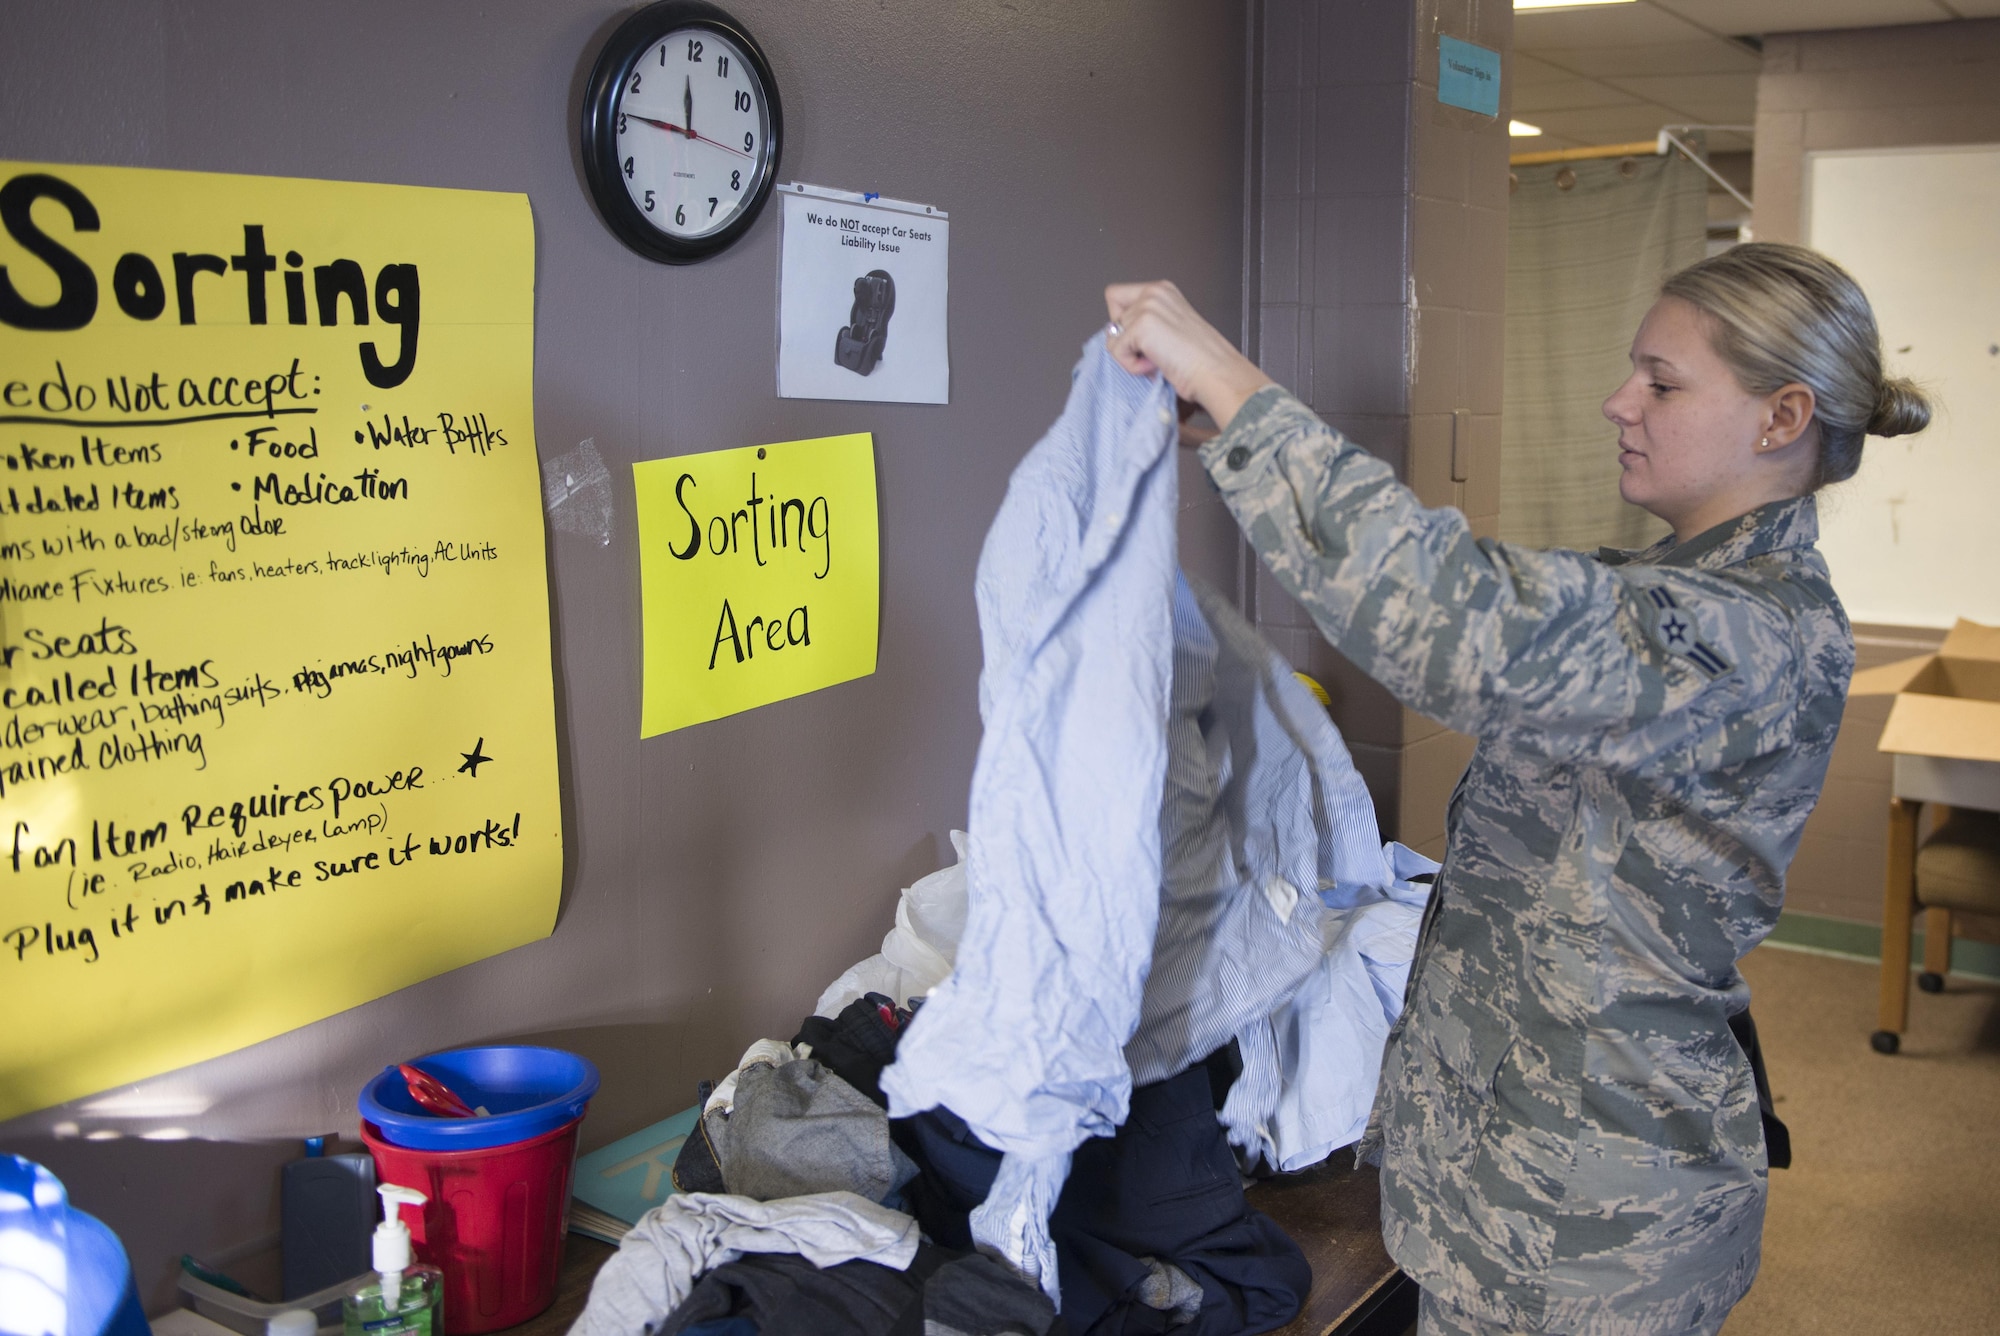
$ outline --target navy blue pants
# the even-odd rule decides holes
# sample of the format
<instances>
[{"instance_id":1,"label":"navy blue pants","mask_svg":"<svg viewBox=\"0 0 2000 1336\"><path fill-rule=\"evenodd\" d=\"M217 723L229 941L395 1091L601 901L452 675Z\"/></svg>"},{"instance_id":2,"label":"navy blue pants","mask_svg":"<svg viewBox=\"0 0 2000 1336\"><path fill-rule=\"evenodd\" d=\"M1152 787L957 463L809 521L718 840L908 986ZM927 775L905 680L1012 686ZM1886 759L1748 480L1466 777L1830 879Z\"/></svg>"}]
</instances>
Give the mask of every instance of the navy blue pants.
<instances>
[{"instance_id":1,"label":"navy blue pants","mask_svg":"<svg viewBox=\"0 0 2000 1336\"><path fill-rule=\"evenodd\" d=\"M1165 1333L1173 1315L1145 1306L1135 1292L1151 1272L1144 1259L1156 1259L1182 1269L1203 1291L1202 1308L1192 1324L1173 1328L1181 1336L1268 1331L1284 1325L1300 1310L1311 1285L1310 1268L1296 1244L1268 1217L1248 1207L1235 1160L1219 1122L1209 1068L1199 1065L1176 1077L1133 1091L1129 1118L1115 1135L1084 1142L1049 1223L1058 1256L1063 1315L1073 1331L1090 1336ZM943 1247L970 1248L968 1216L989 1190L1001 1159L948 1110L938 1109L892 1123L892 1135L922 1170L904 1192L925 1231Z\"/></svg>"}]
</instances>

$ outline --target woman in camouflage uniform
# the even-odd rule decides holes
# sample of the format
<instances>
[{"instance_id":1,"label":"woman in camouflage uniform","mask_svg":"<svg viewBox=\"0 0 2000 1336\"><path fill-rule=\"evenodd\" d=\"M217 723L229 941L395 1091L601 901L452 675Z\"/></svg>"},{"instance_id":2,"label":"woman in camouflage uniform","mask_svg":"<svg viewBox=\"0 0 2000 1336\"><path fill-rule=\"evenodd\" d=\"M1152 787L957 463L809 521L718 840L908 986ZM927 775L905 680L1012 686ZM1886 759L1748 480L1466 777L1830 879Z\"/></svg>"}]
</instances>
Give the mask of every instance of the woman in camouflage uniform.
<instances>
[{"instance_id":1,"label":"woman in camouflage uniform","mask_svg":"<svg viewBox=\"0 0 2000 1336\"><path fill-rule=\"evenodd\" d=\"M1204 322L1169 283L1109 288L1110 348L1130 370L1158 370L1225 429L1201 457L1260 558L1345 656L1411 707L1479 740L1449 805L1447 851L1362 1153L1381 1164L1384 1232L1391 1256L1422 1285L1423 1332L1713 1333L1757 1272L1768 1166L1752 1072L1727 1023L1749 1000L1735 963L1774 927L1788 863L1823 782L1853 662L1852 635L1818 552L1814 491L1856 471L1863 437L1921 430L1929 409L1910 383L1884 376L1874 316L1854 281L1826 258L1798 247L1746 243L1674 276L1634 337L1631 375L1603 405L1617 431L1623 496L1667 522L1673 534L1639 553L1542 551L1474 537L1457 510L1424 508L1388 467L1329 429Z\"/></svg>"}]
</instances>

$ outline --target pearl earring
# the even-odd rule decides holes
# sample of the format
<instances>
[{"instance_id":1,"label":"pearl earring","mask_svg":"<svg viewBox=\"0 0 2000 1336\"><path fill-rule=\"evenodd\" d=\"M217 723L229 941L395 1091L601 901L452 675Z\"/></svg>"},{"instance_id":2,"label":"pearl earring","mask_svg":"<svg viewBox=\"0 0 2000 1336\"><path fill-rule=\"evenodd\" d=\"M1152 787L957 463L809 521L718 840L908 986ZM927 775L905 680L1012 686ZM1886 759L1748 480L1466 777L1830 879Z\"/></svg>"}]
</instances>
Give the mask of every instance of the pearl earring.
<instances>
[{"instance_id":1,"label":"pearl earring","mask_svg":"<svg viewBox=\"0 0 2000 1336\"><path fill-rule=\"evenodd\" d=\"M1768 450L1770 447L1770 443L1768 437L1761 438L1759 449L1762 450Z\"/></svg>"}]
</instances>

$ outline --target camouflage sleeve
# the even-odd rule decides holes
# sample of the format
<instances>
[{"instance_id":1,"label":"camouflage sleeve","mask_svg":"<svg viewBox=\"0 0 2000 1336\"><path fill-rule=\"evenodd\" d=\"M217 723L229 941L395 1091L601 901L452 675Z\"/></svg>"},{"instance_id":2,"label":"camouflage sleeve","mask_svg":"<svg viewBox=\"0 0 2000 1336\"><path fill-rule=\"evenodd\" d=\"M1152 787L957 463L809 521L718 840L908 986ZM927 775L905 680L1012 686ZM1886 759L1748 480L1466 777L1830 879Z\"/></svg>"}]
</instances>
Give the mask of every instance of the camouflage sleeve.
<instances>
[{"instance_id":1,"label":"camouflage sleeve","mask_svg":"<svg viewBox=\"0 0 2000 1336\"><path fill-rule=\"evenodd\" d=\"M1500 737L1556 760L1583 760L1623 770L1707 771L1787 746L1800 690L1802 646L1791 617L1776 601L1713 572L1658 566L1613 567L1576 551L1542 551L1475 537L1457 509L1426 509L1384 463L1350 444L1286 391L1269 386L1250 398L1224 433L1201 448L1203 461L1259 557L1340 651L1409 707L1473 736Z\"/></svg>"}]
</instances>

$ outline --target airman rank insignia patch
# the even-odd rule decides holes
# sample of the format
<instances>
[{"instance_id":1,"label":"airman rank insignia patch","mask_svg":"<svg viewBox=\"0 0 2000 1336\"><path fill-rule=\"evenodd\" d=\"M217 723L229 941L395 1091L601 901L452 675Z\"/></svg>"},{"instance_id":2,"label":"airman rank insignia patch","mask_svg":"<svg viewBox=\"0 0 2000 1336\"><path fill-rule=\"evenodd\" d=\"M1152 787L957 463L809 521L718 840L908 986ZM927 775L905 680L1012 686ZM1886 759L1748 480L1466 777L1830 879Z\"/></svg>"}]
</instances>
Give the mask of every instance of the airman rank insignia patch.
<instances>
[{"instance_id":1,"label":"airman rank insignia patch","mask_svg":"<svg viewBox=\"0 0 2000 1336\"><path fill-rule=\"evenodd\" d=\"M1688 609L1667 588L1656 586L1645 591L1653 639L1661 649L1686 660L1712 680L1731 671L1731 664L1714 647L1701 637L1699 627Z\"/></svg>"}]
</instances>

